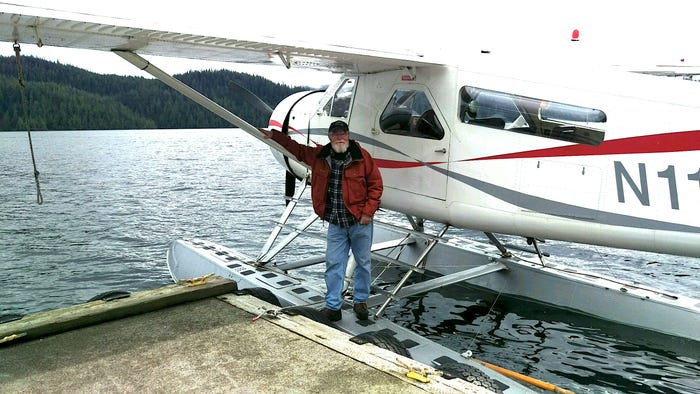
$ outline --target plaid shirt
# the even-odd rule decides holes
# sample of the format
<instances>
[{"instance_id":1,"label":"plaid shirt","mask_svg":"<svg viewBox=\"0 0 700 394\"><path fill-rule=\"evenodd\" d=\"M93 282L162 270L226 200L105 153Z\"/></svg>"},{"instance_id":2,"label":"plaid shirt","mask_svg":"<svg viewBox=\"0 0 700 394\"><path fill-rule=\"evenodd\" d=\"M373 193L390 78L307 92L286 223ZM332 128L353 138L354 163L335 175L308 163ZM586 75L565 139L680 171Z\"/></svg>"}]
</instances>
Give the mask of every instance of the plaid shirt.
<instances>
[{"instance_id":1,"label":"plaid shirt","mask_svg":"<svg viewBox=\"0 0 700 394\"><path fill-rule=\"evenodd\" d=\"M343 227L349 227L353 225L357 222L356 218L349 212L344 203L342 192L342 176L344 168L350 164L352 160L351 155L347 154L344 160L336 159L330 156L330 173L327 197L328 202L324 218L327 222Z\"/></svg>"}]
</instances>

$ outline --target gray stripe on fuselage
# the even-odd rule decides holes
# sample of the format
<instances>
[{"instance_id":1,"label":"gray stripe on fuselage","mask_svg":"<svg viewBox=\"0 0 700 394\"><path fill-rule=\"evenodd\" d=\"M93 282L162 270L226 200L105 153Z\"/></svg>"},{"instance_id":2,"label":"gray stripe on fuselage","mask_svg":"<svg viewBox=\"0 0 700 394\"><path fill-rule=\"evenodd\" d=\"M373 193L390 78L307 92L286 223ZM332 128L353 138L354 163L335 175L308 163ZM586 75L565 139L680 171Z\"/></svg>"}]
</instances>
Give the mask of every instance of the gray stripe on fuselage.
<instances>
[{"instance_id":1,"label":"gray stripe on fuselage","mask_svg":"<svg viewBox=\"0 0 700 394\"><path fill-rule=\"evenodd\" d=\"M352 138L362 143L400 154L441 174L447 176L503 201L530 211L575 220L583 220L607 225L656 230L700 233L700 227L693 226L636 217L581 207L523 193L480 180L458 173L450 172L446 169L414 159L391 146L362 135L351 133ZM316 135L316 129L311 133Z\"/></svg>"}]
</instances>

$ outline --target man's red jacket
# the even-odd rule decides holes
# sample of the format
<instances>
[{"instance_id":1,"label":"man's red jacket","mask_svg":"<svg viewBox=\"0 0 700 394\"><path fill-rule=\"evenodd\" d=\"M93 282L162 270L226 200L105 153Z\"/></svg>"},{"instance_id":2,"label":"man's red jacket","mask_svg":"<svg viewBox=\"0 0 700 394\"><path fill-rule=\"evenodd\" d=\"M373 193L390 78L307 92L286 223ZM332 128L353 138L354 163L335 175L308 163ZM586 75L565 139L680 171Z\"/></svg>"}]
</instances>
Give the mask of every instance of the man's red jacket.
<instances>
[{"instance_id":1,"label":"man's red jacket","mask_svg":"<svg viewBox=\"0 0 700 394\"><path fill-rule=\"evenodd\" d=\"M370 154L355 141L350 139L348 150L352 159L351 163L344 169L342 180L342 187L343 199L348 210L358 221L363 213L371 218L379 207L383 190L383 184L380 172ZM272 138L299 160L309 165L312 171L311 188L311 195L314 211L320 218L324 217L326 206L328 185L330 174L330 157L332 150L330 143L324 146L312 147L298 143L282 133L274 132Z\"/></svg>"}]
</instances>

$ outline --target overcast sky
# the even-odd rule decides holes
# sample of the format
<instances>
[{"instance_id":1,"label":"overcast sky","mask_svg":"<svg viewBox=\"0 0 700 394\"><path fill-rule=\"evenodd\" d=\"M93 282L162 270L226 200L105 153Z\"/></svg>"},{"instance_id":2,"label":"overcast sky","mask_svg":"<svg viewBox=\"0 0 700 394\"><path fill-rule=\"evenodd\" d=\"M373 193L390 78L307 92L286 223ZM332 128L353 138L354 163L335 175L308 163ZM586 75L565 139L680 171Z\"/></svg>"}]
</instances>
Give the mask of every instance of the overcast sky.
<instances>
[{"instance_id":1,"label":"overcast sky","mask_svg":"<svg viewBox=\"0 0 700 394\"><path fill-rule=\"evenodd\" d=\"M651 2L610 0L455 1L451 0L395 1L361 0L338 2L327 0L255 0L233 1L200 0L180 5L170 2L139 0L105 1L63 0L59 2L47 0L23 0L21 4L123 18L150 23L156 28L196 27L212 35L231 35L241 31L255 34L366 47L381 45L396 48L454 51L484 49L515 54L520 59L546 59L561 55L563 49L576 45L600 63L645 65L664 64L685 64L700 65L700 29L696 28L700 14L700 3L693 0L668 0ZM318 86L332 81L333 77L326 73L289 71L279 67L227 65L169 59L153 59L154 64L171 73L183 72L189 69L220 68L256 73L280 82ZM29 46L25 44L21 53L71 64L97 72L136 75L146 75L113 54ZM570 39L574 28L580 31L580 42L572 43ZM11 45L7 45L6 55L12 55Z\"/></svg>"}]
</instances>

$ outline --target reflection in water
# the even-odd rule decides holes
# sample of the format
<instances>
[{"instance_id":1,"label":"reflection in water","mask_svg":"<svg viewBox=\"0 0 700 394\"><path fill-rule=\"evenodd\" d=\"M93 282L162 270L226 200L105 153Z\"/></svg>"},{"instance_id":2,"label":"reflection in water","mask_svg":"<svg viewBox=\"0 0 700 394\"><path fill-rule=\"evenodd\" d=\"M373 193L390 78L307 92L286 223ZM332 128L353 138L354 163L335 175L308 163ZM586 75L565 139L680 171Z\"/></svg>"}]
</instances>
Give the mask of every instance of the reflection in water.
<instances>
[{"instance_id":1,"label":"reflection in water","mask_svg":"<svg viewBox=\"0 0 700 394\"><path fill-rule=\"evenodd\" d=\"M700 392L700 348L696 342L605 322L594 318L544 307L523 301L479 291L463 286L450 287L407 299L398 307L391 309L387 315L402 325L459 352L470 350L475 358L579 392L662 393L677 393Z\"/></svg>"}]
</instances>

